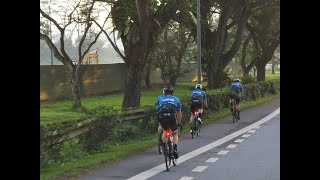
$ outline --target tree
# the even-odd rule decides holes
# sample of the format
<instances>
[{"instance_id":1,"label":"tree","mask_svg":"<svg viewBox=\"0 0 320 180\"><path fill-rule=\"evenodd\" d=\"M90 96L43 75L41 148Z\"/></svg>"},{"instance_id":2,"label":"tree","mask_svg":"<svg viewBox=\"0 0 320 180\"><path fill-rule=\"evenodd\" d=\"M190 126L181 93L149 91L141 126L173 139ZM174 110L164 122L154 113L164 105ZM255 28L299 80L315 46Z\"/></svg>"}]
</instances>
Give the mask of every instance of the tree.
<instances>
[{"instance_id":1,"label":"tree","mask_svg":"<svg viewBox=\"0 0 320 180\"><path fill-rule=\"evenodd\" d=\"M182 62L190 63L194 58L195 51L194 50L194 41L189 32L186 28L177 24L178 23L171 22L170 24L163 32L160 36L158 41L155 45L151 54L152 59L152 63L157 67L161 69L161 77L164 83L173 86L175 85L178 78L183 76L186 73L190 72L191 68L181 68Z\"/></svg>"},{"instance_id":2,"label":"tree","mask_svg":"<svg viewBox=\"0 0 320 180\"><path fill-rule=\"evenodd\" d=\"M114 26L114 30L117 31L124 47L124 55L121 55L115 46L113 46L120 56L123 58L127 68L127 75L124 90L124 96L122 106L123 109L134 108L140 108L141 84L144 68L146 64L148 55L153 45L153 40L164 26L168 23L171 17L175 15L176 10L175 6L176 2L172 0L163 0L159 3L155 0L148 1L144 0L124 0L120 1L104 0L100 1L112 3L111 13L112 21ZM105 35L108 35L103 26L99 26L103 31ZM112 38L108 38L109 42Z\"/></svg>"},{"instance_id":3,"label":"tree","mask_svg":"<svg viewBox=\"0 0 320 180\"><path fill-rule=\"evenodd\" d=\"M83 59L85 54L89 51L92 45L94 44L101 33L101 31L97 34L93 32L92 25L92 21L94 17L92 17L93 8L95 3L95 0L91 1L86 1L82 3L82 1L77 2L75 1L68 2L72 8L66 8L66 12L69 12L67 16L61 16L55 19L50 15L46 13L42 10L42 6L40 6L40 11L41 17L51 21L58 30L60 34L60 39L59 37L60 45L59 50L50 37L42 30L45 28L40 28L40 39L44 40L54 55L69 71L71 77L69 81L72 87L73 100L74 102L73 107L76 108L81 107L81 103L79 89L79 76L81 63ZM66 50L65 45L65 35L67 27L73 24L77 24L78 23L83 24L85 28L81 39L78 45L78 56L79 62L77 65L73 64L72 60ZM91 35L95 36L94 40L89 44L85 46L84 41L87 35ZM79 16L74 15L74 12L78 12Z\"/></svg>"},{"instance_id":4,"label":"tree","mask_svg":"<svg viewBox=\"0 0 320 180\"><path fill-rule=\"evenodd\" d=\"M201 40L202 54L202 63L208 79L208 85L209 89L222 87L223 83L223 70L232 59L239 49L241 44L243 31L246 21L249 17L251 4L249 5L249 0L229 0L219 1L201 0L201 22L202 36ZM193 19L197 16L195 5L189 7L189 11L193 13L193 18L185 12L177 19L179 22L183 23L193 32L193 36L196 37L196 23ZM235 37L228 37L228 34L231 28L235 28ZM218 14L218 23L214 20ZM228 45L227 47L228 42L233 42ZM186 8L182 8L182 10Z\"/></svg>"},{"instance_id":5,"label":"tree","mask_svg":"<svg viewBox=\"0 0 320 180\"><path fill-rule=\"evenodd\" d=\"M240 62L243 74L244 77L248 76L250 71L254 66L255 62L256 62L258 57L260 54L258 43L257 41L253 39L251 34L249 34L242 45L242 48Z\"/></svg>"},{"instance_id":6,"label":"tree","mask_svg":"<svg viewBox=\"0 0 320 180\"><path fill-rule=\"evenodd\" d=\"M203 71L205 72L208 79L208 86L210 89L215 88L220 88L223 84L223 71L239 50L242 42L243 33L245 29L246 23L251 14L251 11L264 5L268 1L273 1L271 0L226 0L220 1L202 0L201 3L201 38L202 55ZM195 2L193 1L184 2L184 4L179 6L179 8L182 12L176 20L189 28L195 38L196 36L196 24L195 17L197 16Z\"/></svg>"},{"instance_id":7,"label":"tree","mask_svg":"<svg viewBox=\"0 0 320 180\"><path fill-rule=\"evenodd\" d=\"M280 0L274 0L268 2L263 8L257 9L252 16L247 24L247 28L251 33L253 38L258 42L259 48L261 52L257 59L255 63L257 70L257 81L265 81L265 66L272 58L276 49L279 47L280 43Z\"/></svg>"},{"instance_id":8,"label":"tree","mask_svg":"<svg viewBox=\"0 0 320 180\"><path fill-rule=\"evenodd\" d=\"M281 47L277 48L274 55L272 59L272 74L275 74L275 66L279 64L280 64L280 48Z\"/></svg>"}]
</instances>

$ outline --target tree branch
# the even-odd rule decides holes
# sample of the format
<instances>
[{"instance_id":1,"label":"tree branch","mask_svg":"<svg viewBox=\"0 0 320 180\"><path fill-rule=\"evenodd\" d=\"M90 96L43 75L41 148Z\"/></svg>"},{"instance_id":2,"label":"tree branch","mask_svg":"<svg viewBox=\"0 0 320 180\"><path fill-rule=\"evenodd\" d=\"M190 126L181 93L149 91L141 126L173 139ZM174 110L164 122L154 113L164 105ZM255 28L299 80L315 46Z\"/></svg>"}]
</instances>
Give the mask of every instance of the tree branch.
<instances>
[{"instance_id":1,"label":"tree branch","mask_svg":"<svg viewBox=\"0 0 320 180\"><path fill-rule=\"evenodd\" d=\"M103 26L102 26L94 20L95 23L107 37L107 38L114 49L124 61L125 63L126 61L126 57L122 54L117 45L113 42L108 34L103 28Z\"/></svg>"},{"instance_id":2,"label":"tree branch","mask_svg":"<svg viewBox=\"0 0 320 180\"><path fill-rule=\"evenodd\" d=\"M88 15L86 19L86 26L84 34L81 39L79 43L78 52L79 50L79 64L83 63L82 62L82 57L85 55L82 55L81 50L83 44L86 37L88 31L92 24L90 21L91 12L92 12L94 4L95 4L95 0L92 2L94 3L92 3L88 13Z\"/></svg>"},{"instance_id":3,"label":"tree branch","mask_svg":"<svg viewBox=\"0 0 320 180\"><path fill-rule=\"evenodd\" d=\"M56 21L51 17L48 15L43 11L42 10L40 7L40 11L41 15L52 22L53 22L53 24L57 27L60 32L64 31L63 30L63 28L61 28L59 24L56 22L58 21Z\"/></svg>"},{"instance_id":4,"label":"tree branch","mask_svg":"<svg viewBox=\"0 0 320 180\"><path fill-rule=\"evenodd\" d=\"M65 65L66 65L66 62L64 58L60 53L49 37L47 35L40 33L40 39L44 40L52 52L55 57L61 62Z\"/></svg>"}]
</instances>

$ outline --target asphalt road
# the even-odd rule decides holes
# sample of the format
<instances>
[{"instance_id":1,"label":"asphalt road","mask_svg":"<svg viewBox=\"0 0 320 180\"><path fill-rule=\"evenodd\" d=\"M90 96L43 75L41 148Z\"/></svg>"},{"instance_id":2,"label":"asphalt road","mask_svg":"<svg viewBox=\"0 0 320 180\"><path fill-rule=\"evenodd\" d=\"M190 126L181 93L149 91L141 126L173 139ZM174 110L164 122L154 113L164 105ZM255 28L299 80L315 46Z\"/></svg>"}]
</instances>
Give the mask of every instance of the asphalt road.
<instances>
[{"instance_id":1,"label":"asphalt road","mask_svg":"<svg viewBox=\"0 0 320 180\"><path fill-rule=\"evenodd\" d=\"M163 155L157 155L157 147L150 148L136 155L117 163L107 164L105 166L82 175L77 179L86 180L106 180L135 179L139 180L144 179L172 179L176 180L201 179L217 179L221 180L226 179L230 180L234 179L257 180L267 180L280 179L280 97L274 100L243 111L241 113L241 120L233 125L231 116L222 119L202 127L200 136L192 140L189 134L179 138L179 143L178 148L179 154L178 165L171 168L169 172L165 171L164 159ZM242 143L237 139L243 139Z\"/></svg>"}]
</instances>

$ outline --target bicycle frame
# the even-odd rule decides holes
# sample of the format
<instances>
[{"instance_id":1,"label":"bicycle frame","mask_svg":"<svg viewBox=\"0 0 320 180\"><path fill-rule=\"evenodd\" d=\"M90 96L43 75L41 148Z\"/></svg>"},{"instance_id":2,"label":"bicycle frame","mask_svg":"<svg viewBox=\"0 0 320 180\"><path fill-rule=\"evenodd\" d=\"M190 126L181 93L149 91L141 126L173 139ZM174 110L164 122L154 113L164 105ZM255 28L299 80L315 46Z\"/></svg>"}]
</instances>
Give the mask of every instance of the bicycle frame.
<instances>
[{"instance_id":1,"label":"bicycle frame","mask_svg":"<svg viewBox=\"0 0 320 180\"><path fill-rule=\"evenodd\" d=\"M167 171L169 171L169 169L171 165L171 160L174 166L176 165L176 160L173 156L173 137L172 130L170 128L166 130L163 129L163 132L165 136L165 140L163 146L163 153L165 157L165 162Z\"/></svg>"},{"instance_id":2,"label":"bicycle frame","mask_svg":"<svg viewBox=\"0 0 320 180\"><path fill-rule=\"evenodd\" d=\"M194 117L192 123L192 132L191 134L193 140L195 135L195 133L198 137L199 135L200 130L198 118L199 109L198 109L194 112L192 112Z\"/></svg>"}]
</instances>

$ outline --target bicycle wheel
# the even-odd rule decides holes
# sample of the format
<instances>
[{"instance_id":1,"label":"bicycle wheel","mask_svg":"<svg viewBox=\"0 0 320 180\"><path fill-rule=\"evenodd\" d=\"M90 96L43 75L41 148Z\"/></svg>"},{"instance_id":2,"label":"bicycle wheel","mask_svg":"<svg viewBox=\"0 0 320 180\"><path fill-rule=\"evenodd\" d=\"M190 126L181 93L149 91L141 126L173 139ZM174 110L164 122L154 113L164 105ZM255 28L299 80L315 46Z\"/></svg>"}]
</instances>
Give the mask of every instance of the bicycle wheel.
<instances>
[{"instance_id":1,"label":"bicycle wheel","mask_svg":"<svg viewBox=\"0 0 320 180\"><path fill-rule=\"evenodd\" d=\"M200 134L200 128L201 126L198 120L197 127L197 136L201 135Z\"/></svg>"},{"instance_id":2,"label":"bicycle wheel","mask_svg":"<svg viewBox=\"0 0 320 180\"><path fill-rule=\"evenodd\" d=\"M233 123L235 123L236 118L237 120L236 113L236 109L234 103L233 106L233 110L232 114L233 118Z\"/></svg>"},{"instance_id":3,"label":"bicycle wheel","mask_svg":"<svg viewBox=\"0 0 320 180\"><path fill-rule=\"evenodd\" d=\"M169 161L170 161L169 152L168 144L166 143L164 143L163 148L163 153L165 157L166 170L169 171L170 166Z\"/></svg>"},{"instance_id":4,"label":"bicycle wheel","mask_svg":"<svg viewBox=\"0 0 320 180\"><path fill-rule=\"evenodd\" d=\"M177 158L176 160L173 156L172 158L172 161L174 166L176 166L177 162Z\"/></svg>"},{"instance_id":5,"label":"bicycle wheel","mask_svg":"<svg viewBox=\"0 0 320 180\"><path fill-rule=\"evenodd\" d=\"M192 131L191 136L192 134L192 139L194 139L196 132L196 116L193 120L193 124Z\"/></svg>"}]
</instances>

